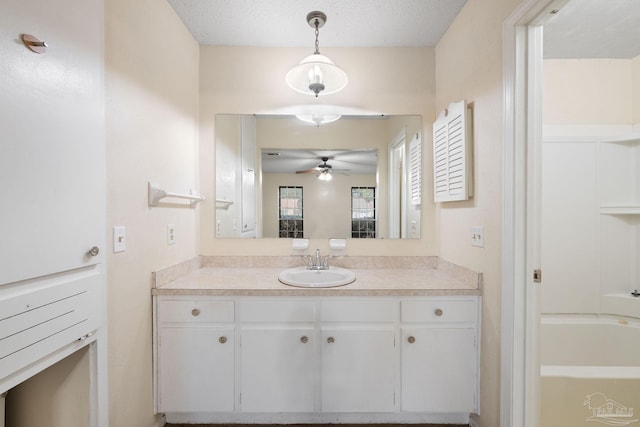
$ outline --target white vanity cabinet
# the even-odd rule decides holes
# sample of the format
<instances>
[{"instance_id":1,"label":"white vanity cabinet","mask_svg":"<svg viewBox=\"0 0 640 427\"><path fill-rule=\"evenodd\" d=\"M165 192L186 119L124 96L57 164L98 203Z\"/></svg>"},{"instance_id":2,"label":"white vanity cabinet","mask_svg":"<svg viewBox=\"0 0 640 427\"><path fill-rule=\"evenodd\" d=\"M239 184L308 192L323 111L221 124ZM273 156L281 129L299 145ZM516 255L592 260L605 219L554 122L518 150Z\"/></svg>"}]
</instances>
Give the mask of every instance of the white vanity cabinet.
<instances>
[{"instance_id":1,"label":"white vanity cabinet","mask_svg":"<svg viewBox=\"0 0 640 427\"><path fill-rule=\"evenodd\" d=\"M402 397L402 410L416 412L478 412L476 383L468 379L478 377L477 323L478 315L477 301L473 298L464 299L432 298L428 300L406 300L401 302L402 339L401 353Z\"/></svg>"},{"instance_id":2,"label":"white vanity cabinet","mask_svg":"<svg viewBox=\"0 0 640 427\"><path fill-rule=\"evenodd\" d=\"M161 299L156 302L156 341L155 345L157 402L158 411L182 413L220 411L233 411L234 407L235 360L234 355L235 342L234 321L234 303L230 301L223 301L204 299Z\"/></svg>"},{"instance_id":3,"label":"white vanity cabinet","mask_svg":"<svg viewBox=\"0 0 640 427\"><path fill-rule=\"evenodd\" d=\"M477 412L478 392L478 331L479 297L310 296L306 297L276 296L175 297L155 295L156 373L157 410L166 414L168 422L301 423L305 422L334 423L356 422L405 423L427 422L466 423L470 413Z\"/></svg>"},{"instance_id":4,"label":"white vanity cabinet","mask_svg":"<svg viewBox=\"0 0 640 427\"><path fill-rule=\"evenodd\" d=\"M320 341L321 353L321 399L323 412L346 412L350 413L373 412L393 412L395 408L395 331L394 324L396 305L393 300L381 299L344 298L321 301L319 314L321 333Z\"/></svg>"},{"instance_id":5,"label":"white vanity cabinet","mask_svg":"<svg viewBox=\"0 0 640 427\"><path fill-rule=\"evenodd\" d=\"M289 412L313 412L315 408L316 340L314 324L314 305L312 300L242 300L238 301L240 340L240 360L238 373L240 377L240 406L242 411L272 413Z\"/></svg>"}]
</instances>

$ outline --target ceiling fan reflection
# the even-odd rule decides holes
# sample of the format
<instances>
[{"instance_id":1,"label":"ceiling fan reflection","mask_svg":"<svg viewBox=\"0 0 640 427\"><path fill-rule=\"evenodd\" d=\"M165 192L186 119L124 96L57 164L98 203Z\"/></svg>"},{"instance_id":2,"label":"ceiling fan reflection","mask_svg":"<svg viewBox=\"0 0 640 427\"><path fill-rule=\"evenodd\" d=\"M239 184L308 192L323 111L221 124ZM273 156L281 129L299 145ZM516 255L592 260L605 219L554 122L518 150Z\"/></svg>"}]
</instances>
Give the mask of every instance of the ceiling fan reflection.
<instances>
[{"instance_id":1,"label":"ceiling fan reflection","mask_svg":"<svg viewBox=\"0 0 640 427\"><path fill-rule=\"evenodd\" d=\"M297 170L295 174L304 174L313 173L319 175L319 178L325 180L331 180L331 173L339 173L345 175L349 175L343 172L350 171L347 169L333 169L333 167L327 163L333 157L324 157L320 157L323 163L314 168L302 170Z\"/></svg>"}]
</instances>

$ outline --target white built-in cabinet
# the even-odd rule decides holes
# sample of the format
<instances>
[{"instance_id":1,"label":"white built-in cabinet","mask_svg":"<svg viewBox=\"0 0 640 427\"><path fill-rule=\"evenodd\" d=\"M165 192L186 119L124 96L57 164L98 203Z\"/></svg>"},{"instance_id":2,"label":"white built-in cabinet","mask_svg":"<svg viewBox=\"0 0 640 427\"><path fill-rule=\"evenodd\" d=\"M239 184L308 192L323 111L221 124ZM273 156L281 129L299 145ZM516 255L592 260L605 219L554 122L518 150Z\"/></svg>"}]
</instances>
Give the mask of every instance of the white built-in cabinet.
<instances>
[{"instance_id":1,"label":"white built-in cabinet","mask_svg":"<svg viewBox=\"0 0 640 427\"><path fill-rule=\"evenodd\" d=\"M478 412L478 296L447 297L195 297L155 295L155 371L157 412L166 414L169 421L178 422L359 422L467 422L468 414Z\"/></svg>"},{"instance_id":2,"label":"white built-in cabinet","mask_svg":"<svg viewBox=\"0 0 640 427\"><path fill-rule=\"evenodd\" d=\"M326 412L393 412L395 407L395 338L394 321L397 311L396 302L389 299L336 299L320 301L319 312L320 327L321 367L322 372L321 383L322 410Z\"/></svg>"},{"instance_id":3,"label":"white built-in cabinet","mask_svg":"<svg viewBox=\"0 0 640 427\"><path fill-rule=\"evenodd\" d=\"M257 229L257 178L256 124L254 115L216 115L216 237L256 237Z\"/></svg>"},{"instance_id":4,"label":"white built-in cabinet","mask_svg":"<svg viewBox=\"0 0 640 427\"><path fill-rule=\"evenodd\" d=\"M43 0L3 0L0 5L0 174L2 237L0 247L0 394L90 343L96 343L91 350L92 426L106 426L106 347L103 327L105 319L105 281L103 271L105 248L105 153L104 90L104 1L61 0L54 2ZM48 44L41 53L32 52L20 40L25 32Z\"/></svg>"},{"instance_id":5,"label":"white built-in cabinet","mask_svg":"<svg viewBox=\"0 0 640 427\"><path fill-rule=\"evenodd\" d=\"M473 387L461 386L467 384L467 379L477 375L477 359L469 355L475 355L477 350L476 333L477 308L475 300L463 299L447 304L437 299L422 301L403 301L402 306L402 395L402 410L407 411L446 412L464 412L476 406L477 390Z\"/></svg>"},{"instance_id":6,"label":"white built-in cabinet","mask_svg":"<svg viewBox=\"0 0 640 427\"><path fill-rule=\"evenodd\" d=\"M234 316L233 303L229 301L206 301L160 301L158 310L163 313L168 326L164 327L158 341L158 370L164 373L158 385L159 406L168 412L231 411L234 407L234 373L235 355ZM188 349L188 351L176 351L176 349Z\"/></svg>"}]
</instances>

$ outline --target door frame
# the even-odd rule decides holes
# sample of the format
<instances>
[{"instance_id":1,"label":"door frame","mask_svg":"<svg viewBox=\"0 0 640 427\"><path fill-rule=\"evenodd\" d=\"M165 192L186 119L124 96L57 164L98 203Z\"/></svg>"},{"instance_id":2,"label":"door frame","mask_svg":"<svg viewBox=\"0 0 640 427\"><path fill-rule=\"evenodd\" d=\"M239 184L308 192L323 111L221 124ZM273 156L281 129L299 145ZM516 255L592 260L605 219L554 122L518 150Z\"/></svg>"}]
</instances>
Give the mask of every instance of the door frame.
<instances>
[{"instance_id":1,"label":"door frame","mask_svg":"<svg viewBox=\"0 0 640 427\"><path fill-rule=\"evenodd\" d=\"M389 227L388 234L388 238L405 238L407 233L406 219L407 205L406 188L407 184L406 175L407 177L406 134L406 126L394 137L388 145L388 157L389 161L388 182L389 189L388 194ZM400 161L402 170L398 173L396 166ZM399 187L401 191L396 191Z\"/></svg>"},{"instance_id":2,"label":"door frame","mask_svg":"<svg viewBox=\"0 0 640 427\"><path fill-rule=\"evenodd\" d=\"M503 24L503 190L501 360L501 427L537 427L539 420L539 347L538 339L539 310L539 285L533 281L533 271L540 267L540 206L541 182L542 110L542 25L552 12L569 0L524 0Z\"/></svg>"}]
</instances>

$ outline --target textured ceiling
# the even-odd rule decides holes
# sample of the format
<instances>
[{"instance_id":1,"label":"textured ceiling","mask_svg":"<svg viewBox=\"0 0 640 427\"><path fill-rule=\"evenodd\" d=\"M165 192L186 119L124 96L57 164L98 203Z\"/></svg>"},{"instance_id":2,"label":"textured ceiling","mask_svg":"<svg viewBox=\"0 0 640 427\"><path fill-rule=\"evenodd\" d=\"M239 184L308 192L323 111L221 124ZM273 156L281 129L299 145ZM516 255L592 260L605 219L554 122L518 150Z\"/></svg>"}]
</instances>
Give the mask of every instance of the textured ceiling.
<instances>
[{"instance_id":1,"label":"textured ceiling","mask_svg":"<svg viewBox=\"0 0 640 427\"><path fill-rule=\"evenodd\" d=\"M303 0L167 0L199 43L207 45L245 46L314 47L314 30L306 23L306 14L318 9L327 15L327 23L320 31L320 46L338 47L435 46L463 6L466 0Z\"/></svg>"},{"instance_id":2,"label":"textured ceiling","mask_svg":"<svg viewBox=\"0 0 640 427\"><path fill-rule=\"evenodd\" d=\"M640 55L640 0L571 0L545 23L543 32L544 36L544 58L633 58Z\"/></svg>"},{"instance_id":3,"label":"textured ceiling","mask_svg":"<svg viewBox=\"0 0 640 427\"><path fill-rule=\"evenodd\" d=\"M320 9L328 15L327 23L320 31L320 47L419 46L435 46L463 6L466 0L223 0L167 0L200 44L210 45L243 46L313 47L314 39L313 31L306 22L307 12ZM571 0L545 24L545 58L630 58L640 55L640 0Z\"/></svg>"}]
</instances>

